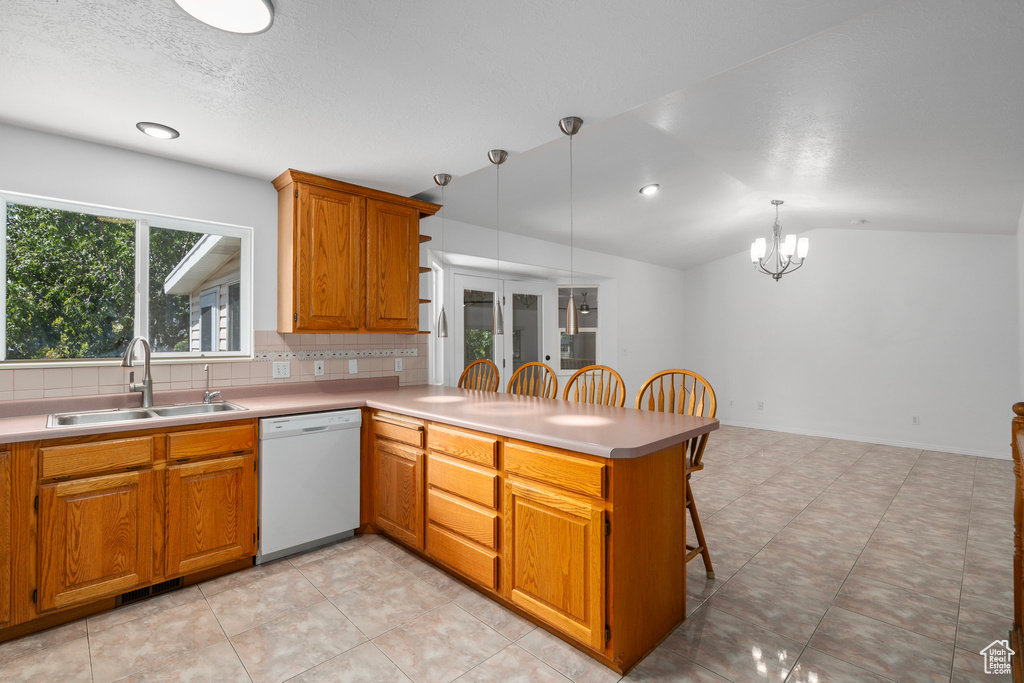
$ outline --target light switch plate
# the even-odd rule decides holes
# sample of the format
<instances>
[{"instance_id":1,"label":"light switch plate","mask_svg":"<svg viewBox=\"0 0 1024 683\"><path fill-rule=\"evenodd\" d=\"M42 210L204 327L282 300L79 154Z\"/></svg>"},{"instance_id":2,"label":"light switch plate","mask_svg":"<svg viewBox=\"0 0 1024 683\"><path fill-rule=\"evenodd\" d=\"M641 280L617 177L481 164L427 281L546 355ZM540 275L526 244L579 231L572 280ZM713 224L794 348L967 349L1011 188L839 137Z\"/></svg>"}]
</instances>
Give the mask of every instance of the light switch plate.
<instances>
[{"instance_id":1,"label":"light switch plate","mask_svg":"<svg viewBox=\"0 0 1024 683\"><path fill-rule=\"evenodd\" d=\"M286 361L273 363L273 378L290 378L290 362Z\"/></svg>"},{"instance_id":2,"label":"light switch plate","mask_svg":"<svg viewBox=\"0 0 1024 683\"><path fill-rule=\"evenodd\" d=\"M401 372L403 369L403 359L397 356L394 360L394 368L396 372Z\"/></svg>"},{"instance_id":3,"label":"light switch plate","mask_svg":"<svg viewBox=\"0 0 1024 683\"><path fill-rule=\"evenodd\" d=\"M325 361L319 360L314 362L313 368L314 370L314 376L324 376L325 372Z\"/></svg>"},{"instance_id":4,"label":"light switch plate","mask_svg":"<svg viewBox=\"0 0 1024 683\"><path fill-rule=\"evenodd\" d=\"M349 359L349 365L348 370L349 374L358 374L358 363L357 359Z\"/></svg>"}]
</instances>

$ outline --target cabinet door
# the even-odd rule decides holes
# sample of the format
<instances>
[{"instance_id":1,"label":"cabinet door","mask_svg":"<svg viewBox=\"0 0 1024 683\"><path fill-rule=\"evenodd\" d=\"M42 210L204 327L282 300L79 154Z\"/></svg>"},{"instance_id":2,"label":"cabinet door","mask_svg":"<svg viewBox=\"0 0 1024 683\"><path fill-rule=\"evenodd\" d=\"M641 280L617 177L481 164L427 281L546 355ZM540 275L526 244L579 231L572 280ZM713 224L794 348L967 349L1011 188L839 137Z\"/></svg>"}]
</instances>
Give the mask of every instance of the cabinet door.
<instances>
[{"instance_id":1,"label":"cabinet door","mask_svg":"<svg viewBox=\"0 0 1024 683\"><path fill-rule=\"evenodd\" d=\"M11 451L0 451L0 628L10 625L12 618L12 531L12 496L13 492L12 481L13 469Z\"/></svg>"},{"instance_id":2,"label":"cabinet door","mask_svg":"<svg viewBox=\"0 0 1024 683\"><path fill-rule=\"evenodd\" d=\"M298 225L296 232L296 299L297 329L331 331L358 330L362 319L361 291L362 273L362 232L365 199L354 195L299 183Z\"/></svg>"},{"instance_id":3,"label":"cabinet door","mask_svg":"<svg viewBox=\"0 0 1024 683\"><path fill-rule=\"evenodd\" d=\"M605 602L605 553L604 510L589 502L553 491L505 480L505 598L570 636L597 650L604 650Z\"/></svg>"},{"instance_id":4,"label":"cabinet door","mask_svg":"<svg viewBox=\"0 0 1024 683\"><path fill-rule=\"evenodd\" d=\"M44 485L40 486L39 539L38 610L43 611L65 607L128 591L151 580L153 559L152 545L153 535L153 471L147 470Z\"/></svg>"},{"instance_id":5,"label":"cabinet door","mask_svg":"<svg viewBox=\"0 0 1024 683\"><path fill-rule=\"evenodd\" d=\"M417 549L423 549L423 493L422 452L383 440L375 439L375 451L377 491L377 524L383 531Z\"/></svg>"},{"instance_id":6,"label":"cabinet door","mask_svg":"<svg viewBox=\"0 0 1024 683\"><path fill-rule=\"evenodd\" d=\"M367 200L367 268L366 273L367 329L372 331L417 332L419 325L419 215L417 209L393 205L374 200Z\"/></svg>"},{"instance_id":7,"label":"cabinet door","mask_svg":"<svg viewBox=\"0 0 1024 683\"><path fill-rule=\"evenodd\" d=\"M172 466L167 469L167 512L166 547L167 577L184 574L255 555L256 543L256 491L253 454Z\"/></svg>"}]
</instances>

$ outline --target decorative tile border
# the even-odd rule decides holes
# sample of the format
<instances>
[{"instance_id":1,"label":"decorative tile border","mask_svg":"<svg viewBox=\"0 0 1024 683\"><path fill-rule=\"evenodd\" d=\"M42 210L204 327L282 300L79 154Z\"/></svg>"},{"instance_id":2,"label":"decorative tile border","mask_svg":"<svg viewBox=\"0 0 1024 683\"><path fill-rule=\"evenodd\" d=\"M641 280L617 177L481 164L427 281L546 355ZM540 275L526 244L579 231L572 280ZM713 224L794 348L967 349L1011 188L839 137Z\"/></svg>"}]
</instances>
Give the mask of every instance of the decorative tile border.
<instances>
[{"instance_id":1,"label":"decorative tile border","mask_svg":"<svg viewBox=\"0 0 1024 683\"><path fill-rule=\"evenodd\" d=\"M254 352L254 361L312 360L335 359L380 358L418 356L418 348L400 348L398 349L364 349L360 350L352 349L344 350L282 351L276 350L258 351Z\"/></svg>"}]
</instances>

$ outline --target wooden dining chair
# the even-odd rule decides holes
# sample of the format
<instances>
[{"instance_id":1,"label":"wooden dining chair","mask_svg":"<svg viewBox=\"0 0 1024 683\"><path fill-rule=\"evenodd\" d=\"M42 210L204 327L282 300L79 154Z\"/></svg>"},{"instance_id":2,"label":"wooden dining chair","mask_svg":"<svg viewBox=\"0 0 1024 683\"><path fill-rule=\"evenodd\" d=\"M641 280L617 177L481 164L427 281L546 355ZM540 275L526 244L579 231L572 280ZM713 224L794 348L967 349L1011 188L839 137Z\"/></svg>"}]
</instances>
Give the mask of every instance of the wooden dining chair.
<instances>
[{"instance_id":1,"label":"wooden dining chair","mask_svg":"<svg viewBox=\"0 0 1024 683\"><path fill-rule=\"evenodd\" d=\"M569 380L563 393L563 400L603 405L623 407L625 403L625 385L620 375L612 368L601 365L591 365L576 371Z\"/></svg>"},{"instance_id":2,"label":"wooden dining chair","mask_svg":"<svg viewBox=\"0 0 1024 683\"><path fill-rule=\"evenodd\" d=\"M499 384L499 372L496 364L489 360L485 359L475 361L466 366L459 379L458 388L493 392L497 392Z\"/></svg>"},{"instance_id":3,"label":"wooden dining chair","mask_svg":"<svg viewBox=\"0 0 1024 683\"><path fill-rule=\"evenodd\" d=\"M700 375L687 370L674 369L656 373L645 382L638 393L635 407L639 410L648 410L714 418L717 408L715 393L708 381ZM692 438L684 444L684 454L688 459L685 481L685 508L690 513L697 541L696 545L687 545L686 563L698 556L702 556L708 578L714 579L714 571L690 485L690 474L703 469L702 459L708 434Z\"/></svg>"},{"instance_id":4,"label":"wooden dining chair","mask_svg":"<svg viewBox=\"0 0 1024 683\"><path fill-rule=\"evenodd\" d=\"M513 373L507 387L507 393L545 398L557 398L557 389L558 383L554 371L544 363L532 362L523 365Z\"/></svg>"}]
</instances>

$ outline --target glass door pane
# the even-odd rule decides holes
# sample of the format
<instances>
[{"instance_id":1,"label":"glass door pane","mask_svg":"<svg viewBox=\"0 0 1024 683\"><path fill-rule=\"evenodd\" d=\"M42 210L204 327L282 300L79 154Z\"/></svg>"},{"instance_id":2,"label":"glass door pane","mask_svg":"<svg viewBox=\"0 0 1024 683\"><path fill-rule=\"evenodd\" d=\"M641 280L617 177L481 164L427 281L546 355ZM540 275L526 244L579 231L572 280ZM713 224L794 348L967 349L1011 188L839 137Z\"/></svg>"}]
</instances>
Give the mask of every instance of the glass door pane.
<instances>
[{"instance_id":1,"label":"glass door pane","mask_svg":"<svg viewBox=\"0 0 1024 683\"><path fill-rule=\"evenodd\" d=\"M514 293L512 297L512 366L513 372L526 363L533 362L543 362L542 355L543 351L542 296L535 294Z\"/></svg>"},{"instance_id":2,"label":"glass door pane","mask_svg":"<svg viewBox=\"0 0 1024 683\"><path fill-rule=\"evenodd\" d=\"M459 371L474 361L484 359L494 360L494 337L493 332L494 292L469 289L464 289L463 294L463 346L463 364Z\"/></svg>"}]
</instances>

